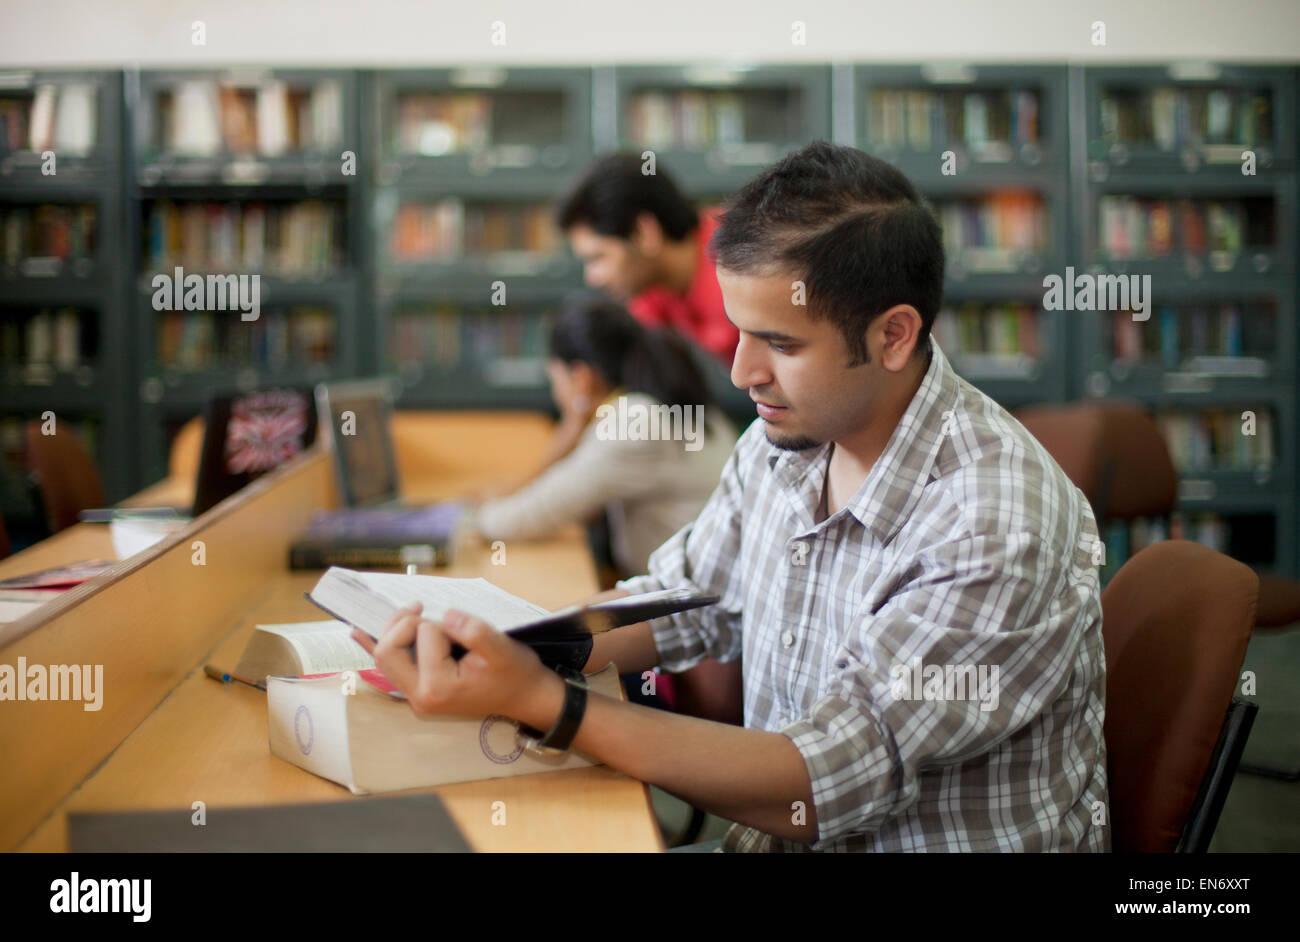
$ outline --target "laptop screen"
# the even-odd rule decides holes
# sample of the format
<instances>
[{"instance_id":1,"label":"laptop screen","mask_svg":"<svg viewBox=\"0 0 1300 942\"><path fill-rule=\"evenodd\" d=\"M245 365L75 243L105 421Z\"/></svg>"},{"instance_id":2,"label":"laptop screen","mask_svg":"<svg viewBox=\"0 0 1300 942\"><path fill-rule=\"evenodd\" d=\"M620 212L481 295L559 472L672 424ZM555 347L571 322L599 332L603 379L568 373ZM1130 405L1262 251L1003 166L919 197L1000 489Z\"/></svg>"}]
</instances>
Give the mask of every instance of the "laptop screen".
<instances>
[{"instance_id":1,"label":"laptop screen","mask_svg":"<svg viewBox=\"0 0 1300 942\"><path fill-rule=\"evenodd\" d=\"M396 466L389 429L390 397L388 386L382 381L365 382L321 386L317 394L322 420L329 421L342 503L348 507L369 506L399 500L399 491Z\"/></svg>"},{"instance_id":2,"label":"laptop screen","mask_svg":"<svg viewBox=\"0 0 1300 942\"><path fill-rule=\"evenodd\" d=\"M209 399L205 416L205 431L193 509L194 515L201 514L257 477L291 460L311 445L316 437L317 417L313 409L310 388L290 387L213 394Z\"/></svg>"}]
</instances>

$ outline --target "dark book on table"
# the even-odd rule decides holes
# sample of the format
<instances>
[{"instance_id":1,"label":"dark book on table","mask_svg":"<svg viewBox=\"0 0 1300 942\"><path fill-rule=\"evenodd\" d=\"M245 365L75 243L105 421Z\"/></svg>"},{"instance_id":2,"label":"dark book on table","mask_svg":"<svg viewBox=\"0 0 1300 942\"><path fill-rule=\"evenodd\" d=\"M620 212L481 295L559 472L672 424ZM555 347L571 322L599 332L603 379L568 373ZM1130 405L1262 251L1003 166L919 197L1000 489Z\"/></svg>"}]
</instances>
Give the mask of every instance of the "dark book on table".
<instances>
[{"instance_id":1,"label":"dark book on table","mask_svg":"<svg viewBox=\"0 0 1300 942\"><path fill-rule=\"evenodd\" d=\"M190 807L162 811L70 813L68 817L69 849L74 852L471 852L471 848L436 794L288 805L207 809L205 826L194 826Z\"/></svg>"},{"instance_id":2,"label":"dark book on table","mask_svg":"<svg viewBox=\"0 0 1300 942\"><path fill-rule=\"evenodd\" d=\"M459 504L441 503L422 508L357 508L319 512L313 516L308 526L292 543L289 550L290 569L323 569L333 566L372 568L398 568L412 563L425 567L446 565L451 562L454 532L461 515Z\"/></svg>"}]
</instances>

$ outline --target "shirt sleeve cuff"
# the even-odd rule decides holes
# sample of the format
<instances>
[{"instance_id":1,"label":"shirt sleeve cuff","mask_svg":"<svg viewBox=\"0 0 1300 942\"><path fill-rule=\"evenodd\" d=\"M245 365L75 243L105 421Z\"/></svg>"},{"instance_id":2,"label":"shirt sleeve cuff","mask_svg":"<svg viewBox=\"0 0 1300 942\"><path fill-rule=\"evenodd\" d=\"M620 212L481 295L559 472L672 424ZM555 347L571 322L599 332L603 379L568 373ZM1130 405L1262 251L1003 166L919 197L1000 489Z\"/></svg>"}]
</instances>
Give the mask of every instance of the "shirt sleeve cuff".
<instances>
[{"instance_id":1,"label":"shirt sleeve cuff","mask_svg":"<svg viewBox=\"0 0 1300 942\"><path fill-rule=\"evenodd\" d=\"M809 776L818 826L818 839L809 846L814 851L828 850L834 842L859 826L864 819L875 816L881 803L890 803L894 793L893 780L895 768L870 719L849 704L832 718L823 714L827 705L822 703L811 718L797 720L780 730L802 754ZM861 746L874 741L876 745L864 754ZM837 730L833 737L827 729Z\"/></svg>"}]
</instances>

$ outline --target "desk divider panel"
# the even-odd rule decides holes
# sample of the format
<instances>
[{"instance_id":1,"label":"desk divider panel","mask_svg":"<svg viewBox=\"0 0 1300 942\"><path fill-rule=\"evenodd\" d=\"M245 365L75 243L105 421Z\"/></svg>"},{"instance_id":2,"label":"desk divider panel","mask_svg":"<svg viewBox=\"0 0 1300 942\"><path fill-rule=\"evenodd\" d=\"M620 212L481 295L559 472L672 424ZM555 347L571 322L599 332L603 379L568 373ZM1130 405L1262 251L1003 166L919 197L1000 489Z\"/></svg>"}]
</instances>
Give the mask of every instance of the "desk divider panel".
<instances>
[{"instance_id":1,"label":"desk divider panel","mask_svg":"<svg viewBox=\"0 0 1300 942\"><path fill-rule=\"evenodd\" d=\"M27 666L80 664L103 667L98 710L86 710L85 700L5 700L0 711L0 848L13 849L142 722L285 571L288 545L316 510L336 506L337 495L330 454L316 447L288 465L256 481L159 544L124 562L122 568L78 587L37 614L0 629L0 664L18 669L20 656ZM15 685L23 685L26 678L15 675Z\"/></svg>"}]
</instances>

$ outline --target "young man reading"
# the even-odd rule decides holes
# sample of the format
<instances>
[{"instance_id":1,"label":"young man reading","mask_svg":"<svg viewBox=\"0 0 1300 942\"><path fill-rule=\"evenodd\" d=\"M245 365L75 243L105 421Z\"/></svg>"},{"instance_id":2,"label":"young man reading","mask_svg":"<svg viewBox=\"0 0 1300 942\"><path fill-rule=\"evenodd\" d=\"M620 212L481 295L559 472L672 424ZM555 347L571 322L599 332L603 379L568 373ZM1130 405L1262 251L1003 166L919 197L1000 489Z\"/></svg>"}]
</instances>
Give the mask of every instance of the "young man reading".
<instances>
[{"instance_id":1,"label":"young man reading","mask_svg":"<svg viewBox=\"0 0 1300 942\"><path fill-rule=\"evenodd\" d=\"M615 661L622 673L659 665L677 671L710 656L728 661L744 653L744 729L585 695L542 666L531 650L473 618L453 615L440 625L400 612L375 650L377 663L421 711L473 715L504 713L628 774L733 821L724 849L779 851L1104 851L1110 847L1105 821L1104 667L1094 518L1083 496L1020 424L954 373L928 333L941 301L943 257L939 227L901 172L859 151L816 142L763 172L731 201L713 242L728 315L742 332L731 378L755 400L760 417L738 443L706 508L650 557L649 574L619 584L631 593L687 584L721 597L716 605L598 635L587 669ZM470 650L459 662L449 657L452 641ZM416 642L418 666L402 648Z\"/></svg>"}]
</instances>

